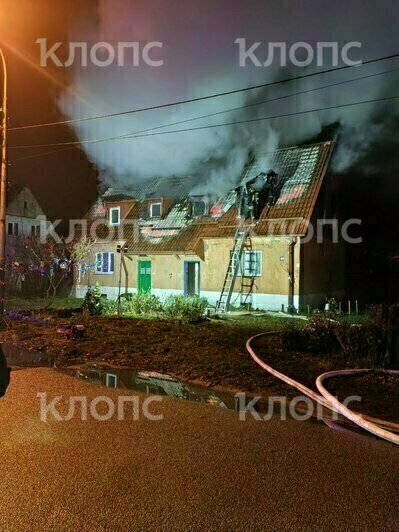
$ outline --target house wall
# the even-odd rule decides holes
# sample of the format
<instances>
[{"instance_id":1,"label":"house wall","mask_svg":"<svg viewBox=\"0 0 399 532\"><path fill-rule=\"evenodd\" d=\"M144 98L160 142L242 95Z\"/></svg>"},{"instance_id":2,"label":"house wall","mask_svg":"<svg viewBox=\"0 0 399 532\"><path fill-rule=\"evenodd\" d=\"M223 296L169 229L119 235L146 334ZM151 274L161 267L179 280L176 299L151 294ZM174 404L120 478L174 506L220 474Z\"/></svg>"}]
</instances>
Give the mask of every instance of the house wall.
<instances>
[{"instance_id":1,"label":"house wall","mask_svg":"<svg viewBox=\"0 0 399 532\"><path fill-rule=\"evenodd\" d=\"M18 223L18 236L31 236L32 226L39 227L41 226L41 222L35 218L31 218L20 216L10 215L6 215L6 230L8 233L8 223ZM46 223L47 227L50 223ZM7 238L10 238L9 234Z\"/></svg>"},{"instance_id":2,"label":"house wall","mask_svg":"<svg viewBox=\"0 0 399 532\"><path fill-rule=\"evenodd\" d=\"M44 223L48 228L52 222L37 219L45 216L43 211L30 189L26 187L22 187L18 192L13 194L6 210L6 231L7 235L6 242L6 252L10 257L14 257L18 255L20 245L23 241L22 237L30 237L32 233L32 226L39 227ZM8 223L18 224L18 236L8 234Z\"/></svg>"},{"instance_id":3,"label":"house wall","mask_svg":"<svg viewBox=\"0 0 399 532\"><path fill-rule=\"evenodd\" d=\"M152 293L163 298L171 294L183 294L184 288L184 261L198 261L200 265L200 295L207 298L210 304L215 304L219 297L230 258L230 253L233 243L232 239L219 239L205 239L204 244L204 261L194 255L182 254L168 255L126 256L124 260L122 279L122 291L136 292L138 282L138 261L143 260L151 261L152 269ZM288 307L289 301L290 282L288 273L289 263L289 248L292 238L284 237L261 237L253 239L253 250L262 252L262 275L256 278L252 300L255 308L274 310L281 310L281 306ZM89 281L91 285L97 283L102 287L102 292L112 298L117 296L119 275L120 255L115 252L115 274L97 274L94 269L85 275L80 286L76 291L77 297L83 297ZM299 241L295 247L294 256L295 283L294 288L294 304L297 308L299 303L300 246ZM90 262L94 263L97 252L116 251L117 242L110 244L96 244L92 249ZM241 278L238 276L232 302L239 301L239 293Z\"/></svg>"},{"instance_id":4,"label":"house wall","mask_svg":"<svg viewBox=\"0 0 399 532\"><path fill-rule=\"evenodd\" d=\"M171 198L167 198L163 197L158 198L154 197L143 202L144 207L143 211L143 215L145 219L151 219L151 215L150 211L152 203L161 203L161 216L165 216L171 208L175 200Z\"/></svg>"},{"instance_id":5,"label":"house wall","mask_svg":"<svg viewBox=\"0 0 399 532\"><path fill-rule=\"evenodd\" d=\"M286 309L289 304L289 297L290 283L288 271L289 265L289 246L292 238L284 237L260 237L252 239L253 250L262 252L262 275L256 278L253 291L253 307L280 311L283 304ZM201 273L201 293L214 304L219 297L228 265L232 246L232 239L208 239L204 241L205 261L206 266ZM299 271L300 250L297 244L294 254L295 277L294 292L294 305L297 306L299 293ZM233 296L232 303L238 296L242 278L238 277L236 283L236 292Z\"/></svg>"},{"instance_id":6,"label":"house wall","mask_svg":"<svg viewBox=\"0 0 399 532\"><path fill-rule=\"evenodd\" d=\"M323 237L323 242L318 243L315 235L309 242L301 243L301 294L299 305L301 309L306 310L308 305L312 308L322 308L326 302L326 298L335 298L339 300L343 298L345 294L345 248L339 236L339 242L335 243L327 237Z\"/></svg>"},{"instance_id":7,"label":"house wall","mask_svg":"<svg viewBox=\"0 0 399 532\"><path fill-rule=\"evenodd\" d=\"M98 284L101 288L102 293L106 294L111 299L117 298L118 294L118 289L120 265L120 255L116 251L118 244L122 246L123 242L97 243L92 246L90 253L86 260L86 264L95 264L97 253L104 252L114 252L115 258L115 262L114 273L110 274L97 274L95 268L90 268L87 272L81 273L80 278L75 278L75 293L77 297L84 297L88 286ZM125 291L122 285L122 293Z\"/></svg>"},{"instance_id":8,"label":"house wall","mask_svg":"<svg viewBox=\"0 0 399 532\"><path fill-rule=\"evenodd\" d=\"M339 209L341 204L337 182L333 175L327 175L325 179L311 219L311 226L313 230L312 238L301 239L301 267L300 308L307 311L307 307L316 308L323 308L326 302L326 298L335 298L340 301L345 295L345 243L342 236L342 214ZM334 220L337 225L333 228L330 220Z\"/></svg>"},{"instance_id":9,"label":"house wall","mask_svg":"<svg viewBox=\"0 0 399 532\"><path fill-rule=\"evenodd\" d=\"M39 227L39 229L41 225L40 221L35 218L28 218L20 216L8 215L6 217L6 254L11 258L15 258L19 256L21 251L21 245L24 246L24 237L31 237L32 226ZM9 229L8 228L9 223L18 224L18 235L12 235L8 234ZM46 222L46 226L49 226L50 222ZM23 252L25 247L22 247Z\"/></svg>"},{"instance_id":10,"label":"house wall","mask_svg":"<svg viewBox=\"0 0 399 532\"><path fill-rule=\"evenodd\" d=\"M106 205L107 212L106 215L106 219L109 220L110 216L110 209L119 207L120 209L120 214L121 220L124 220L131 209L136 202L132 200L121 200L123 201L113 202L107 202Z\"/></svg>"}]
</instances>

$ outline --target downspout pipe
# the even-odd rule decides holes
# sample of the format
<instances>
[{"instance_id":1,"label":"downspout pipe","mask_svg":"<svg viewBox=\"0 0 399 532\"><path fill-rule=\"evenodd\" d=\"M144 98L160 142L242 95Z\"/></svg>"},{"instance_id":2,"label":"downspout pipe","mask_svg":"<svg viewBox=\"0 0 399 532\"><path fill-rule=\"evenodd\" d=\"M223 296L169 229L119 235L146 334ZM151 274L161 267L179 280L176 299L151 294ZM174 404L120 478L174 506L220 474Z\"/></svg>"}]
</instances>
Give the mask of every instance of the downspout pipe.
<instances>
[{"instance_id":1,"label":"downspout pipe","mask_svg":"<svg viewBox=\"0 0 399 532\"><path fill-rule=\"evenodd\" d=\"M288 309L289 313L295 313L297 309L296 309L294 304L295 300L295 248L298 238L295 236L291 238L289 246L289 286Z\"/></svg>"}]
</instances>

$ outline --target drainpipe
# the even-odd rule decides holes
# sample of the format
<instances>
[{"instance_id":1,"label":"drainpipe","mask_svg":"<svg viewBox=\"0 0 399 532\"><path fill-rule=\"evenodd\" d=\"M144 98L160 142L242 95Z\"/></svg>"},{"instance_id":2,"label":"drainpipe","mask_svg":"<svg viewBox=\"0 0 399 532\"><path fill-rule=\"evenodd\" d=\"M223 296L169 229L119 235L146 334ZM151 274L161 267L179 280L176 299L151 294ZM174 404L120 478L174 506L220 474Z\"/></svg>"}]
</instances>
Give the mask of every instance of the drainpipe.
<instances>
[{"instance_id":1,"label":"drainpipe","mask_svg":"<svg viewBox=\"0 0 399 532\"><path fill-rule=\"evenodd\" d=\"M128 246L125 244L124 246L118 245L117 247L117 251L120 255L119 279L118 284L118 308L117 312L118 318L122 317L121 291L122 285L122 268L124 264L124 258L125 252L126 254L128 250Z\"/></svg>"},{"instance_id":2,"label":"drainpipe","mask_svg":"<svg viewBox=\"0 0 399 532\"><path fill-rule=\"evenodd\" d=\"M294 313L296 309L295 309L294 305L295 287L295 248L297 241L297 237L292 237L289 246L289 288L288 305L288 309L290 313Z\"/></svg>"}]
</instances>

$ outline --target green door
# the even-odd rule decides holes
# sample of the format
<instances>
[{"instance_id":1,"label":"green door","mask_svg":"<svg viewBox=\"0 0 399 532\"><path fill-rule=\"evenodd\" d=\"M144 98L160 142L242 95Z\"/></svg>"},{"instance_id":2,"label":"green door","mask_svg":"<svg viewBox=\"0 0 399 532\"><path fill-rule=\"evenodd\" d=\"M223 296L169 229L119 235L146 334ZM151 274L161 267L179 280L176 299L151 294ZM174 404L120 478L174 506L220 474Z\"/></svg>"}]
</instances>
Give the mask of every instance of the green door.
<instances>
[{"instance_id":1,"label":"green door","mask_svg":"<svg viewBox=\"0 0 399 532\"><path fill-rule=\"evenodd\" d=\"M151 293L151 261L138 261L138 291L140 294L145 293Z\"/></svg>"}]
</instances>

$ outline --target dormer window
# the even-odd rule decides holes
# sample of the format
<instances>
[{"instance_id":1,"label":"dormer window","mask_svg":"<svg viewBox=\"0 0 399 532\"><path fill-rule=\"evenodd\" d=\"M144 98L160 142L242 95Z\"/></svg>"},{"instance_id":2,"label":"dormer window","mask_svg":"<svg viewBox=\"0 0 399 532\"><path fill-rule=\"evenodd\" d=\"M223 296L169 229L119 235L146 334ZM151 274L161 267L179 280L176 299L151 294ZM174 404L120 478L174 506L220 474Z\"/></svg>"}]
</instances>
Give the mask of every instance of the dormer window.
<instances>
[{"instance_id":1,"label":"dormer window","mask_svg":"<svg viewBox=\"0 0 399 532\"><path fill-rule=\"evenodd\" d=\"M216 203L217 197L211 194L195 194L190 197L191 201L191 215L195 218L207 216L210 214L210 207Z\"/></svg>"},{"instance_id":2,"label":"dormer window","mask_svg":"<svg viewBox=\"0 0 399 532\"><path fill-rule=\"evenodd\" d=\"M207 213L207 207L204 201L194 201L192 205L192 209L193 215L194 217L198 217L205 216Z\"/></svg>"},{"instance_id":3,"label":"dormer window","mask_svg":"<svg viewBox=\"0 0 399 532\"><path fill-rule=\"evenodd\" d=\"M109 222L111 226L116 226L120 225L120 207L114 207L109 209Z\"/></svg>"},{"instance_id":4,"label":"dormer window","mask_svg":"<svg viewBox=\"0 0 399 532\"><path fill-rule=\"evenodd\" d=\"M161 217L161 203L152 203L150 206L150 214L151 218L157 218Z\"/></svg>"}]
</instances>

